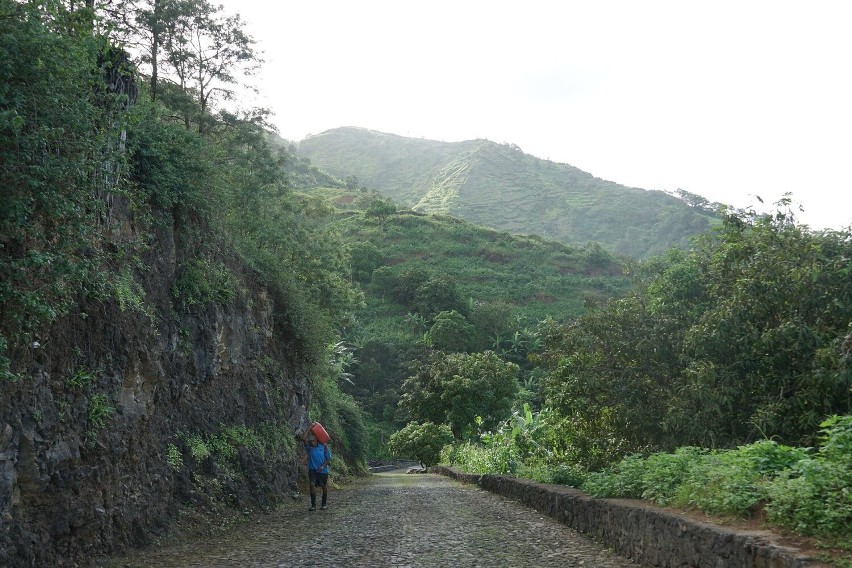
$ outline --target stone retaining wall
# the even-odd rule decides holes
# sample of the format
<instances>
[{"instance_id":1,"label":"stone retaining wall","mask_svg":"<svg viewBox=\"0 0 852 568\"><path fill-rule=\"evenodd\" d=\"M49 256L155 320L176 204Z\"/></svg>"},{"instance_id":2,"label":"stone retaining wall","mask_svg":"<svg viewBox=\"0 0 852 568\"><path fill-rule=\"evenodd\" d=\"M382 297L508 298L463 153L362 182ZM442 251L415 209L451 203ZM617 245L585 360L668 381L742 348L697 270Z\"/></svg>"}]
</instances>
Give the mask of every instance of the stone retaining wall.
<instances>
[{"instance_id":1,"label":"stone retaining wall","mask_svg":"<svg viewBox=\"0 0 852 568\"><path fill-rule=\"evenodd\" d=\"M516 500L562 522L643 566L673 568L697 567L704 568L792 568L822 566L817 562L796 549L777 544L777 536L769 531L746 531L704 523L683 515L650 506L644 501L593 498L577 489L502 476L465 474L444 466L434 466L429 470L467 483L474 483L487 490Z\"/></svg>"}]
</instances>

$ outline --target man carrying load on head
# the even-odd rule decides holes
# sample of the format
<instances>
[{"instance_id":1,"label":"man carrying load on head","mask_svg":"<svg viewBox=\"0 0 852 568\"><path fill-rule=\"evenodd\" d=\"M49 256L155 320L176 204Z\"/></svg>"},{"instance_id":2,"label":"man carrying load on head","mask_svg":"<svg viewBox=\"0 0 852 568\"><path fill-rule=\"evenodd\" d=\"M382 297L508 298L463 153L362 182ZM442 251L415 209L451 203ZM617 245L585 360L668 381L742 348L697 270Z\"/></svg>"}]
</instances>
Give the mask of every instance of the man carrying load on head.
<instances>
[{"instance_id":1,"label":"man carrying load on head","mask_svg":"<svg viewBox=\"0 0 852 568\"><path fill-rule=\"evenodd\" d=\"M316 487L322 487L322 494L321 509L327 509L328 484L329 466L331 458L331 453L327 444L319 441L313 431L310 428L303 436L305 451L305 462L308 468L309 488L311 499L311 506L308 511L316 511Z\"/></svg>"}]
</instances>

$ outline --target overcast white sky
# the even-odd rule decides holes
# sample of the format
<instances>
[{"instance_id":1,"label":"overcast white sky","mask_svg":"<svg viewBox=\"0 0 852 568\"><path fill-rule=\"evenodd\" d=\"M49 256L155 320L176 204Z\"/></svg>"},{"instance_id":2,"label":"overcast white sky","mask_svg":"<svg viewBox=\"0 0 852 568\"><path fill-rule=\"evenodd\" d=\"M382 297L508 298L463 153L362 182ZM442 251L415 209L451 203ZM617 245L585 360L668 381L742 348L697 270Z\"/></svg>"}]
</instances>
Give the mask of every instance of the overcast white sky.
<instances>
[{"instance_id":1,"label":"overcast white sky","mask_svg":"<svg viewBox=\"0 0 852 568\"><path fill-rule=\"evenodd\" d=\"M281 135L293 141L339 126L357 126L405 136L451 141L481 138L516 144L529 154L575 166L602 178L638 188L667 190L681 188L736 207L759 205L754 195L771 204L788 191L806 208L800 219L815 228L849 226L852 219L852 1L721 0L590 0L586 1L496 0L332 0L312 1L225 0L226 11L240 13L267 60L257 81L262 94L261 104L273 109Z\"/></svg>"}]
</instances>

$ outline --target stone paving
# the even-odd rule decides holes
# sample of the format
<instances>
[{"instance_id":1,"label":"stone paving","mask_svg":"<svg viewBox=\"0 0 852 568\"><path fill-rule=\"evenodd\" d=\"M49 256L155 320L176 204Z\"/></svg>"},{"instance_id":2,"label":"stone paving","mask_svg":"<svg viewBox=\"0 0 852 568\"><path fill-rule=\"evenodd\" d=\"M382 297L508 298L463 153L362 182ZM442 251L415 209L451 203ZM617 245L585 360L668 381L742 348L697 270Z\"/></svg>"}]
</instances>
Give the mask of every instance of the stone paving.
<instances>
[{"instance_id":1,"label":"stone paving","mask_svg":"<svg viewBox=\"0 0 852 568\"><path fill-rule=\"evenodd\" d=\"M501 496L433 474L417 475L396 471L376 474L329 493L329 509L309 512L307 498L289 503L253 524L242 525L210 542L195 542L157 550L151 550L111 562L109 566L130 568L145 567L239 567L243 568L340 567L519 567L523 566L609 568L637 566L552 519Z\"/></svg>"}]
</instances>

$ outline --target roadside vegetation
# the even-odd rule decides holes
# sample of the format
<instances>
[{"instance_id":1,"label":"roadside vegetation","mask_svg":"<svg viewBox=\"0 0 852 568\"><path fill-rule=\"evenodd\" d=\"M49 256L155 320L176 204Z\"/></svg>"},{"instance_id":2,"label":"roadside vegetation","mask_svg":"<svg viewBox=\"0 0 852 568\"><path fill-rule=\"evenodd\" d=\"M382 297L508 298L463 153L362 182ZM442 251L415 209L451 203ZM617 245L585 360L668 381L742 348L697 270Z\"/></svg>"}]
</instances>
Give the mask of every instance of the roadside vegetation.
<instances>
[{"instance_id":1,"label":"roadside vegetation","mask_svg":"<svg viewBox=\"0 0 852 568\"><path fill-rule=\"evenodd\" d=\"M584 314L565 322L544 324L539 347L526 355L530 374L538 378L534 397L515 397L512 411L481 410L443 451L441 461L477 473L507 474L578 487L594 495L640 498L729 518L755 518L818 539L848 557L852 552L852 500L852 460L850 404L852 400L852 234L848 231L813 231L796 224L785 199L775 215L731 211L719 228L696 239L688 251L673 250L665 256L632 266L635 287L627 295L594 305ZM402 404L418 419L435 419L403 393ZM457 380L470 374L448 373Z\"/></svg>"}]
</instances>

